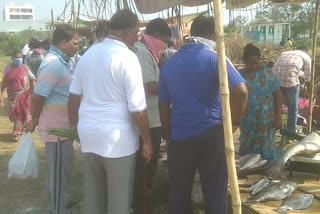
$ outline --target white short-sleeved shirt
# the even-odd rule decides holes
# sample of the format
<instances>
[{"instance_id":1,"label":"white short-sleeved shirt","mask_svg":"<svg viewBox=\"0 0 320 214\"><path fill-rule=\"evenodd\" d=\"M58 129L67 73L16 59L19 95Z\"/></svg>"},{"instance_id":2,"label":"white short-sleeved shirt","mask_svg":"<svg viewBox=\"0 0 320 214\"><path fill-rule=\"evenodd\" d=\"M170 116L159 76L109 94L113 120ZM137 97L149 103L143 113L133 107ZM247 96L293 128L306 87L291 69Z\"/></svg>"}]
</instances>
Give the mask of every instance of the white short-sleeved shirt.
<instances>
[{"instance_id":1,"label":"white short-sleeved shirt","mask_svg":"<svg viewBox=\"0 0 320 214\"><path fill-rule=\"evenodd\" d=\"M29 44L26 44L26 46L25 44L21 50L21 54L25 56L30 49L29 46Z\"/></svg>"},{"instance_id":2,"label":"white short-sleeved shirt","mask_svg":"<svg viewBox=\"0 0 320 214\"><path fill-rule=\"evenodd\" d=\"M139 112L146 109L146 103L140 64L137 57L125 44L119 41L107 38L103 42L93 45L81 58L76 68L74 77L70 89L70 94L82 95L82 100L79 111L78 131L81 144L82 152L87 153L94 153L104 157L115 158L127 156L136 152L138 148L138 140L139 134L131 116L131 112Z\"/></svg>"}]
</instances>

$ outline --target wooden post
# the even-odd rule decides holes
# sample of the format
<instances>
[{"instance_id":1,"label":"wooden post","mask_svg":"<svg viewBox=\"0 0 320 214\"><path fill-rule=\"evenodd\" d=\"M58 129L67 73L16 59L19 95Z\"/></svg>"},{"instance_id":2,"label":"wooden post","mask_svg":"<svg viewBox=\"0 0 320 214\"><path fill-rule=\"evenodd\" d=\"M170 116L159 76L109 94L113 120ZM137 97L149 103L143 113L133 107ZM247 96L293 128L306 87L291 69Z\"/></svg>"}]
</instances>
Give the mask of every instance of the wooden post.
<instances>
[{"instance_id":1,"label":"wooden post","mask_svg":"<svg viewBox=\"0 0 320 214\"><path fill-rule=\"evenodd\" d=\"M309 134L312 130L312 115L313 105L314 89L314 85L315 69L316 53L317 37L319 21L319 8L320 0L317 0L316 2L315 15L315 19L313 37L312 58L311 77L310 86L309 105L308 126L308 132Z\"/></svg>"},{"instance_id":2,"label":"wooden post","mask_svg":"<svg viewBox=\"0 0 320 214\"><path fill-rule=\"evenodd\" d=\"M54 29L54 22L53 9L51 9L51 25L50 30L53 31Z\"/></svg>"},{"instance_id":3,"label":"wooden post","mask_svg":"<svg viewBox=\"0 0 320 214\"><path fill-rule=\"evenodd\" d=\"M222 9L221 0L213 0L214 6L215 35L217 47L218 60L218 64L220 84L220 91L221 97L223 122L225 141L225 148L227 163L228 173L232 203L233 210L233 214L242 214L241 205L241 201L239 192L238 181L235 163L235 153L234 149L232 128L229 96L228 76L226 66L225 44L224 41L224 33L222 17Z\"/></svg>"}]
</instances>

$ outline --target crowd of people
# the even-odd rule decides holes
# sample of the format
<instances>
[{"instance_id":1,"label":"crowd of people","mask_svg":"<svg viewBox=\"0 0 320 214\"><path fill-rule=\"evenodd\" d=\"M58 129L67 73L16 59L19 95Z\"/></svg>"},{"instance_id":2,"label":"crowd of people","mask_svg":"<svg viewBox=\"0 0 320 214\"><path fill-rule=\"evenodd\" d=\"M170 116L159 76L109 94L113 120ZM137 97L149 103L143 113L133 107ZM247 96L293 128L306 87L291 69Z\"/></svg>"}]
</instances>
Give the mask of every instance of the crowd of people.
<instances>
[{"instance_id":1,"label":"crowd of people","mask_svg":"<svg viewBox=\"0 0 320 214\"><path fill-rule=\"evenodd\" d=\"M17 53L12 56L12 63L6 67L0 90L0 105L4 106L2 91L7 88L10 109L9 118L14 124L13 139L18 140L24 131L33 132L37 127L40 138L45 144L47 166L46 171L49 213L54 214L68 214L68 198L73 159L73 141L69 139L59 138L48 133L48 129L55 128L77 130L79 136L84 162L84 214L129 214L132 210L137 214L148 214L153 212L151 197L147 197L152 190L154 176L157 169L161 139L165 140L167 145L169 185L168 214L192 214L191 193L196 169L199 172L204 200L204 209L206 214L227 213L227 188L228 182L223 130L221 101L220 100L218 63L214 40L214 21L212 17L198 17L193 21L190 32L190 36L184 37L185 44L177 50L170 40L171 32L167 23L162 19L158 18L149 22L144 33L138 37L139 29L139 21L137 16L129 10L120 10L113 15L106 27L99 31L99 37L85 52L82 56L76 55L79 48L79 34L70 26L58 27L53 34L49 50L32 39L29 45L31 52L23 57L21 53ZM258 153L271 162L282 152L275 148L275 130L282 128L281 109L284 97L289 109L287 128L294 132L297 119L297 98L299 94L299 72L303 71L306 79L310 80L311 58L304 52L299 50L283 52L272 70L260 62L261 55L258 47L248 43L243 52L244 69L238 71L227 58L227 64L233 132L240 128L240 154ZM32 119L28 120L30 110Z\"/></svg>"}]
</instances>

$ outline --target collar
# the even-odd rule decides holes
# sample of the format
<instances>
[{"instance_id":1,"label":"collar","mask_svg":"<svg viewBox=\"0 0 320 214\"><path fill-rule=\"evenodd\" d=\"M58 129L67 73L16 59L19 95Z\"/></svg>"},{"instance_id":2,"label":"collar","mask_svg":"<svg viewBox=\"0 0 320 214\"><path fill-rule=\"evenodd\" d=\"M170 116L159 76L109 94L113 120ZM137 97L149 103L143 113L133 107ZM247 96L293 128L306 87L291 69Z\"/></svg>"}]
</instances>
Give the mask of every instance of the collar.
<instances>
[{"instance_id":1,"label":"collar","mask_svg":"<svg viewBox=\"0 0 320 214\"><path fill-rule=\"evenodd\" d=\"M124 43L118 39L119 38L115 36L110 34L111 35L107 35L109 36L103 40L103 42L107 43L111 43L127 48L129 47Z\"/></svg>"},{"instance_id":2,"label":"collar","mask_svg":"<svg viewBox=\"0 0 320 214\"><path fill-rule=\"evenodd\" d=\"M195 49L206 48L208 47L201 43L189 43L187 44L186 44L182 46L181 47L180 49L181 51L189 49Z\"/></svg>"},{"instance_id":3,"label":"collar","mask_svg":"<svg viewBox=\"0 0 320 214\"><path fill-rule=\"evenodd\" d=\"M70 60L70 57L69 57L59 49L56 47L52 45L51 44L49 52L53 53L55 55L61 60L62 60L64 64L68 64Z\"/></svg>"}]
</instances>

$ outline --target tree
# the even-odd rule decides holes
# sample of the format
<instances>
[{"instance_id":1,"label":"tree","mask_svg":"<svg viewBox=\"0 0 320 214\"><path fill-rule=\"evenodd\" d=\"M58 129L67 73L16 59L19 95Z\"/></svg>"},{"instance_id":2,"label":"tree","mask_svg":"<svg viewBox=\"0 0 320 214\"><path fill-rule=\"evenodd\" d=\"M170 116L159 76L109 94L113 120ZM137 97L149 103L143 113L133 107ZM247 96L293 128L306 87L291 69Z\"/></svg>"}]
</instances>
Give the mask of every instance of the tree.
<instances>
[{"instance_id":1,"label":"tree","mask_svg":"<svg viewBox=\"0 0 320 214\"><path fill-rule=\"evenodd\" d=\"M237 16L235 19L230 22L229 23L225 28L225 33L230 34L228 35L232 35L235 34L240 33L240 27L246 24L247 22L247 18L243 16Z\"/></svg>"},{"instance_id":2,"label":"tree","mask_svg":"<svg viewBox=\"0 0 320 214\"><path fill-rule=\"evenodd\" d=\"M312 37L312 33L314 20L315 16L315 0L311 0L302 4L283 4L267 3L263 8L256 12L255 18L252 22L256 24L277 23L291 23L292 37L295 38L300 38L306 35L310 38Z\"/></svg>"}]
</instances>

